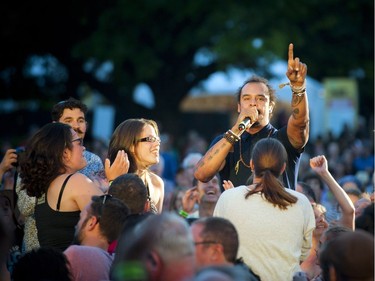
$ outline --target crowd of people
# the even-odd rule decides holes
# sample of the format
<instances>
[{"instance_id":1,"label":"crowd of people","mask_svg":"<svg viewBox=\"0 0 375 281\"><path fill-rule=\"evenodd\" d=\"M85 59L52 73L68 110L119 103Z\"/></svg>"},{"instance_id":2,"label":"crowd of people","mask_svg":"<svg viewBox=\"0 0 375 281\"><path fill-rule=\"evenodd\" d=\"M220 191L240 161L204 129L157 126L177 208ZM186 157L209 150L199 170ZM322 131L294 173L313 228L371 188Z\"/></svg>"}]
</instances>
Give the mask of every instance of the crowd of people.
<instances>
[{"instance_id":1,"label":"crowd of people","mask_svg":"<svg viewBox=\"0 0 375 281\"><path fill-rule=\"evenodd\" d=\"M306 82L307 66L294 56L292 43L289 47L287 76L292 93L291 104L292 112L286 124L276 129L270 122L276 103L275 91L264 78L254 76L244 82L236 94L238 118L229 130L213 139L210 144L196 134L189 134L190 140L183 151L175 152L167 132L160 132L158 124L153 120L142 118L127 119L118 125L104 150L93 145L90 152L85 146L87 106L73 97L58 103L51 109L51 121L32 134L23 149L8 148L4 151L0 167L1 188L0 192L0 280L160 280L169 281L226 280L374 280L374 151L370 136L363 127L354 132L345 127L340 137L322 136L313 142L309 142L309 114Z\"/></svg>"}]
</instances>

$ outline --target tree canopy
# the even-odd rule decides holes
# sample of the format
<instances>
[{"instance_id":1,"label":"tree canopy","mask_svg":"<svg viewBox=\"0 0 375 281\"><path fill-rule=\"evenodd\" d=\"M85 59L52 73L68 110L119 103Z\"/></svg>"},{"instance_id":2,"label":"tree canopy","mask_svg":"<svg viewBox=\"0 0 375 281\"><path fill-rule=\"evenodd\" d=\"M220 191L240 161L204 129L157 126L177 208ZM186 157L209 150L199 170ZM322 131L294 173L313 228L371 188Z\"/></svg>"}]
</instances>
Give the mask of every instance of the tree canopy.
<instances>
[{"instance_id":1,"label":"tree canopy","mask_svg":"<svg viewBox=\"0 0 375 281\"><path fill-rule=\"evenodd\" d=\"M326 77L355 77L359 83L361 115L369 116L373 115L374 93L374 2L370 0L347 1L327 0L323 4L317 0L303 1L280 0L246 1L226 1L218 0L196 1L148 0L70 1L58 1L7 1L0 11L2 51L0 55L0 90L2 98L12 98L16 100L37 99L48 109L52 103L69 96L78 96L78 89L84 85L89 89L97 89L117 110L119 119L134 117L144 117L156 119L167 127L175 127L180 115L179 104L192 88L213 73L231 66L242 68L252 68L268 79L267 66L272 60L280 58L286 59L288 44L293 41L297 55L308 65L308 74L320 81ZM57 61L50 60L49 66L60 65L59 71L45 74L42 80L38 80L27 74L26 70L32 56L47 56L55 57ZM154 109L146 109L134 103L132 98L134 87L141 82L148 84L155 95L156 105ZM94 73L106 62L110 62L114 69L106 77L99 79ZM197 54L204 55L206 61L197 63Z\"/></svg>"}]
</instances>

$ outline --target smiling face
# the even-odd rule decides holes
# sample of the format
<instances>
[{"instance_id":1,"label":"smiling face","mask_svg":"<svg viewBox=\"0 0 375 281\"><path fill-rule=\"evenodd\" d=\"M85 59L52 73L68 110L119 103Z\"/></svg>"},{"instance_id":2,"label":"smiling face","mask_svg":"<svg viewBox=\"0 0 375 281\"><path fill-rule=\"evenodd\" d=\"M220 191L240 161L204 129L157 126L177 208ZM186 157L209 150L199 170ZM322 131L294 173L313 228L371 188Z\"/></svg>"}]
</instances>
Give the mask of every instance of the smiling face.
<instances>
[{"instance_id":1,"label":"smiling face","mask_svg":"<svg viewBox=\"0 0 375 281\"><path fill-rule=\"evenodd\" d=\"M215 203L217 202L221 194L218 177L216 176L206 183L200 181L199 180L197 185L200 196L200 202L204 202Z\"/></svg>"},{"instance_id":2,"label":"smiling face","mask_svg":"<svg viewBox=\"0 0 375 281\"><path fill-rule=\"evenodd\" d=\"M150 124L146 124L143 128L138 140L134 145L132 149L133 151L135 160L139 169L145 169L159 162L160 139L155 130Z\"/></svg>"},{"instance_id":3,"label":"smiling face","mask_svg":"<svg viewBox=\"0 0 375 281\"><path fill-rule=\"evenodd\" d=\"M259 114L258 122L257 122L252 126L259 126L263 127L269 123L271 114L274 107L274 103L270 101L270 97L269 95L267 86L265 84L256 82L252 82L245 85L242 89L238 106L238 112L252 107L256 107Z\"/></svg>"},{"instance_id":4,"label":"smiling face","mask_svg":"<svg viewBox=\"0 0 375 281\"><path fill-rule=\"evenodd\" d=\"M62 115L59 119L58 122L66 124L71 126L77 133L79 137L80 138L84 139L87 128L87 123L85 119L85 114L78 108L71 109L67 108L65 108Z\"/></svg>"},{"instance_id":5,"label":"smiling face","mask_svg":"<svg viewBox=\"0 0 375 281\"><path fill-rule=\"evenodd\" d=\"M71 144L72 142L72 148L70 149L66 148L65 152L66 166L70 168L73 171L77 171L82 169L87 165L87 161L84 157L83 152L85 151L85 147L83 145L83 139L79 137L79 136L75 130L71 129L72 137Z\"/></svg>"},{"instance_id":6,"label":"smiling face","mask_svg":"<svg viewBox=\"0 0 375 281\"><path fill-rule=\"evenodd\" d=\"M321 236L328 227L328 224L326 220L325 219L325 213L319 205L314 204L313 207L316 225L316 227L313 233L314 236L317 237L321 237Z\"/></svg>"}]
</instances>

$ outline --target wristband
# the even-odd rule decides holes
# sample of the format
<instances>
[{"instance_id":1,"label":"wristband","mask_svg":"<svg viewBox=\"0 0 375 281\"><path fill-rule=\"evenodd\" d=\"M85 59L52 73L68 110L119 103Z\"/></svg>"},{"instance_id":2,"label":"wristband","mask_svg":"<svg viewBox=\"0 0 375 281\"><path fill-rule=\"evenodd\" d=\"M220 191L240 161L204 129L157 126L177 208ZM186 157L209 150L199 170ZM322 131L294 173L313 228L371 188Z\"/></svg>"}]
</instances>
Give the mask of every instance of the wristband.
<instances>
[{"instance_id":1,"label":"wristband","mask_svg":"<svg viewBox=\"0 0 375 281\"><path fill-rule=\"evenodd\" d=\"M295 86L294 86L289 82L280 84L279 87L280 89L288 85L289 85L292 91L292 93L298 95L296 96L301 96L306 93L306 81L304 81L303 85L299 87Z\"/></svg>"},{"instance_id":2,"label":"wristband","mask_svg":"<svg viewBox=\"0 0 375 281\"><path fill-rule=\"evenodd\" d=\"M240 137L235 134L230 130L229 130L223 135L223 139L224 138L232 145L234 145L235 142L239 141Z\"/></svg>"},{"instance_id":3,"label":"wristband","mask_svg":"<svg viewBox=\"0 0 375 281\"><path fill-rule=\"evenodd\" d=\"M303 91L297 92L293 91L292 94L297 96L300 97L304 95L305 95L306 91L306 89L301 90Z\"/></svg>"},{"instance_id":4,"label":"wristband","mask_svg":"<svg viewBox=\"0 0 375 281\"><path fill-rule=\"evenodd\" d=\"M303 85L298 87L299 86L294 86L291 84L290 83L290 87L293 93L298 93L296 94L304 92L306 89L306 81L304 81Z\"/></svg>"},{"instance_id":5,"label":"wristband","mask_svg":"<svg viewBox=\"0 0 375 281\"><path fill-rule=\"evenodd\" d=\"M183 210L180 210L179 213L180 216L184 218L186 218L190 215L188 213Z\"/></svg>"}]
</instances>

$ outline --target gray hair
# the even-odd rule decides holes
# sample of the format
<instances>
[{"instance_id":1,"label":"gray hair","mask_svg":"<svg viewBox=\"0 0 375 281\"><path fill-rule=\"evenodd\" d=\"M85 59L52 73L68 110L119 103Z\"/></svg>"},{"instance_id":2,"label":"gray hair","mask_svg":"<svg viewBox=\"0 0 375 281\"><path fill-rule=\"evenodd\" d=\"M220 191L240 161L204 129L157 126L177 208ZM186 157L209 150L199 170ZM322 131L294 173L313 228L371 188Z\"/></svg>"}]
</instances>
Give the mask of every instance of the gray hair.
<instances>
[{"instance_id":1,"label":"gray hair","mask_svg":"<svg viewBox=\"0 0 375 281\"><path fill-rule=\"evenodd\" d=\"M151 250L156 251L165 263L183 257L193 255L195 250L193 239L188 223L176 214L170 212L166 212L159 215L150 216L139 224L134 231L135 236L143 236L152 234L151 240L149 245Z\"/></svg>"}]
</instances>

